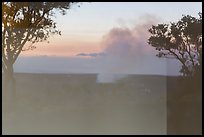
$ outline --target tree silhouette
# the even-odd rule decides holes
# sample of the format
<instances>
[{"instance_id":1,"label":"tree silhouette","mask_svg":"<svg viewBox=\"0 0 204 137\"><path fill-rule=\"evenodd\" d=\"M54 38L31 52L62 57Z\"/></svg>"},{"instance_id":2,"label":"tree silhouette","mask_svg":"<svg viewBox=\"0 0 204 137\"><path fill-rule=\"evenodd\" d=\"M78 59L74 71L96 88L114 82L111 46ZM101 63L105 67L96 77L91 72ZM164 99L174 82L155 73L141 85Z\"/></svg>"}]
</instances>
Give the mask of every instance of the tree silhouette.
<instances>
[{"instance_id":1,"label":"tree silhouette","mask_svg":"<svg viewBox=\"0 0 204 137\"><path fill-rule=\"evenodd\" d=\"M155 47L155 49L159 51L157 55L158 57L173 58L177 59L178 60L182 63L182 67L180 71L184 76L192 76L197 72L195 71L200 70L202 61L202 13L199 13L199 18L191 17L193 16L187 15L183 16L179 21L175 23L165 24L158 24L157 26L153 26L148 30L151 34L150 39L149 37L148 42L151 46Z\"/></svg>"},{"instance_id":2,"label":"tree silhouette","mask_svg":"<svg viewBox=\"0 0 204 137\"><path fill-rule=\"evenodd\" d=\"M73 2L2 2L2 66L4 74L4 85L6 89L9 83L15 83L15 80L13 76L13 65L21 52L21 51L26 50L34 49L35 47L33 44L37 42L43 41L48 39L51 34L57 34L61 35L61 32L56 28L56 24L51 17L54 16L56 11L58 11L65 16L67 10L73 5ZM31 43L30 45L25 47L25 43Z\"/></svg>"}]
</instances>

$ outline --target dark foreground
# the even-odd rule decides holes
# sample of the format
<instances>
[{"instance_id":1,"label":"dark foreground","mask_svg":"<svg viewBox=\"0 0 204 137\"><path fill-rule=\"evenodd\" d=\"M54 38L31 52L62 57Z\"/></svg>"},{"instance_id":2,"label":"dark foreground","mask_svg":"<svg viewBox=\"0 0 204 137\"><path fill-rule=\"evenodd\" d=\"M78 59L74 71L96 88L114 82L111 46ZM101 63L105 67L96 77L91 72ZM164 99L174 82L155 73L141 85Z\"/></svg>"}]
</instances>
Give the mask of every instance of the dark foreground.
<instances>
[{"instance_id":1,"label":"dark foreground","mask_svg":"<svg viewBox=\"0 0 204 137\"><path fill-rule=\"evenodd\" d=\"M193 90L178 90L178 77L151 76L131 75L122 79L121 79L114 83L96 83L96 79L97 75L93 74L15 74L16 80L16 89L15 94L10 94L8 99L3 95L3 122L2 126L3 134L201 134L201 118L202 120L201 104L202 100L201 91L197 90L190 92Z\"/></svg>"}]
</instances>

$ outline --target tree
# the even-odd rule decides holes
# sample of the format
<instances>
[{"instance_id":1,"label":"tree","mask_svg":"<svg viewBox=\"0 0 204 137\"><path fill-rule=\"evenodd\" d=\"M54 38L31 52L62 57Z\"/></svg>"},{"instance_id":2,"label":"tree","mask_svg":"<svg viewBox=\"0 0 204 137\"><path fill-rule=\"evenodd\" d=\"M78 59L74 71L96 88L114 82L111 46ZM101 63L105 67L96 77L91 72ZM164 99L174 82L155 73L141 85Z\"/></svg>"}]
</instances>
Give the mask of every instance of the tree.
<instances>
[{"instance_id":1,"label":"tree","mask_svg":"<svg viewBox=\"0 0 204 137\"><path fill-rule=\"evenodd\" d=\"M21 51L25 50L29 50L35 48L34 43L46 40L53 34L57 34L61 35L61 32L56 28L56 24L51 17L53 17L58 10L61 14L65 15L67 10L72 6L73 2L2 2L2 66L4 74L4 85L6 89L9 83L15 83L15 80L13 76L13 65L21 52ZM30 45L25 47L25 43L31 43Z\"/></svg>"},{"instance_id":2,"label":"tree","mask_svg":"<svg viewBox=\"0 0 204 137\"><path fill-rule=\"evenodd\" d=\"M150 39L149 37L148 42L151 46L155 47L155 49L159 51L157 55L158 57L173 58L178 60L182 65L182 67L180 71L184 76L193 76L196 72L196 70L200 70L202 61L202 13L198 13L199 17L200 18L193 17L189 15L186 15L182 17L179 21L175 23L165 24L159 24L156 26L153 25L149 30L151 34Z\"/></svg>"}]
</instances>

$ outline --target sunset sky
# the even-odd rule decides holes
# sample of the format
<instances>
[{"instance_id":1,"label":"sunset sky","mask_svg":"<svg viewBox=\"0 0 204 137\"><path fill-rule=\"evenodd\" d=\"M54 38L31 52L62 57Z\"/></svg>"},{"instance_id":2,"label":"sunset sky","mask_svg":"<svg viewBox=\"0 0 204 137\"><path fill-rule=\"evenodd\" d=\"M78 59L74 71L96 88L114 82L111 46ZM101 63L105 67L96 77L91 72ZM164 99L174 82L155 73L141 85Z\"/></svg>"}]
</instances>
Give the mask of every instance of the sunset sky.
<instances>
[{"instance_id":1,"label":"sunset sky","mask_svg":"<svg viewBox=\"0 0 204 137\"><path fill-rule=\"evenodd\" d=\"M54 35L49 38L49 43L47 42L36 43L37 48L34 50L22 52L15 65L15 70L18 71L24 70L28 72L36 70L48 72L48 68L55 68L55 70L50 70L50 72L67 72L65 73L74 72L78 73L83 72L103 72L107 73L111 72L122 73L137 73L165 74L169 73L173 75L178 73L179 63L171 60L159 59L155 56L157 52L150 45L146 44L149 37L148 29L153 25L157 25L159 23L168 23L177 21L184 15L189 15L197 17L199 12L202 12L202 2L165 2L161 3L155 2L154 3L148 2L113 2L115 3L107 2L98 2L84 3L84 2L73 6L69 11L68 9L67 14L63 16L58 13L54 19L56 21L58 29L62 31L62 36ZM34 60L30 61L32 57L38 57ZM57 70L56 66L62 70ZM44 70L40 70L43 68L47 68ZM60 67L59 62L62 62ZM55 61L58 65L53 63ZM29 69L25 67L32 67Z\"/></svg>"},{"instance_id":2,"label":"sunset sky","mask_svg":"<svg viewBox=\"0 0 204 137\"><path fill-rule=\"evenodd\" d=\"M65 16L59 15L61 14L56 14L56 18L53 19L56 20L58 28L62 31L62 36L55 35L49 39L50 43L45 42L34 44L38 47L36 50L23 52L21 55L46 55L69 56L73 56L79 53L84 52L99 52L103 50L103 46L100 45L103 37L105 35L113 28L118 27L126 27L130 28L141 22L145 20L149 17L154 17L158 23L178 21L182 16L182 14L187 14L192 15L197 17L197 13L202 11L202 4L198 2L185 2L180 3L178 2L174 3L174 2L169 3L167 2L162 3L152 2L117 2L113 3L109 2L98 2L84 3L84 2L77 5L82 5L79 7L76 5L69 10Z\"/></svg>"}]
</instances>

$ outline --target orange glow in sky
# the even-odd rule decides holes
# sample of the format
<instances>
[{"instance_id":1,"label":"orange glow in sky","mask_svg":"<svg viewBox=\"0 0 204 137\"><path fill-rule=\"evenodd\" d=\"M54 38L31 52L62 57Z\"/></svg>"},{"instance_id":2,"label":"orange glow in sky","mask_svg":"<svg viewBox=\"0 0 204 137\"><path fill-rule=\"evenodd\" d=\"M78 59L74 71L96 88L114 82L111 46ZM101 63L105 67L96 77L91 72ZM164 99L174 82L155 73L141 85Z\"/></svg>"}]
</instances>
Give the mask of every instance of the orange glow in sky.
<instances>
[{"instance_id":1,"label":"orange glow in sky","mask_svg":"<svg viewBox=\"0 0 204 137\"><path fill-rule=\"evenodd\" d=\"M90 38L85 39L85 37L71 38L67 37L66 39L60 36L56 36L56 34L54 37L49 39L49 44L46 40L46 42L41 42L34 44L36 47L37 48L33 50L23 51L21 54L21 56L39 56L43 55L52 56L77 56L75 55L84 52L86 53L99 52L101 51L101 46L98 44L100 43L95 36L92 38L96 38L91 40Z\"/></svg>"}]
</instances>

